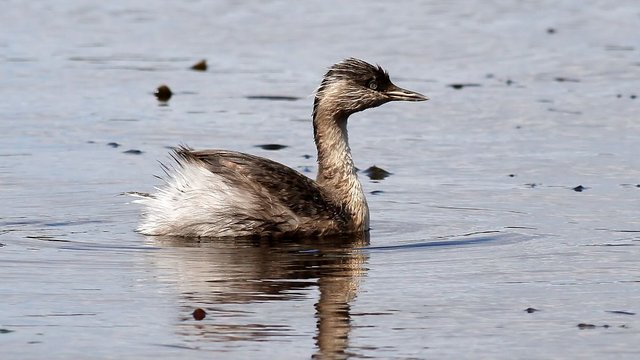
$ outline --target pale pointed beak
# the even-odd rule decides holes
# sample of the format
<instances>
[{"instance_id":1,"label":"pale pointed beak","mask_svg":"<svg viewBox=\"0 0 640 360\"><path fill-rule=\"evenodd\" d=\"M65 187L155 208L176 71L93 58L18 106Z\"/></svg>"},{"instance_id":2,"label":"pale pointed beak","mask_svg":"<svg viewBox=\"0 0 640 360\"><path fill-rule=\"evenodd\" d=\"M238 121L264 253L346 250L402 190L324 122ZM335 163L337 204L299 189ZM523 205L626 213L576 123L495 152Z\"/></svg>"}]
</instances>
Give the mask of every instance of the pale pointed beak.
<instances>
[{"instance_id":1,"label":"pale pointed beak","mask_svg":"<svg viewBox=\"0 0 640 360\"><path fill-rule=\"evenodd\" d=\"M384 93L390 98L389 101L425 101L430 99L426 96L416 92L400 88L394 85L393 85Z\"/></svg>"}]
</instances>

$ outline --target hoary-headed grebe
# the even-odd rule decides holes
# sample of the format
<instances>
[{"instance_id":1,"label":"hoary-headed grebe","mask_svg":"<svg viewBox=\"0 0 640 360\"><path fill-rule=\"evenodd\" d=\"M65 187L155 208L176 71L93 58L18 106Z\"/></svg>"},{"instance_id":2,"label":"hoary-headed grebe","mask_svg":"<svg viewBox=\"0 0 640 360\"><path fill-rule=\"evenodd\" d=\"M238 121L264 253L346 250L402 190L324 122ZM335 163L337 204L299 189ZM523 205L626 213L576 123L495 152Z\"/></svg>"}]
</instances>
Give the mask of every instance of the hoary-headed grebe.
<instances>
[{"instance_id":1,"label":"hoary-headed grebe","mask_svg":"<svg viewBox=\"0 0 640 360\"><path fill-rule=\"evenodd\" d=\"M142 222L138 229L141 234L198 237L293 237L316 236L367 231L369 227L369 210L362 186L358 179L348 143L347 120L351 114L392 101L425 101L427 96L397 87L390 80L387 72L362 60L349 58L334 65L327 71L316 93L313 111L314 140L317 148L319 168L316 181L286 166L271 160L248 154L224 150L205 150L197 151L184 147L177 148L173 155L178 165L165 168L168 176L164 185L154 194L141 196L136 202L145 205Z\"/></svg>"}]
</instances>

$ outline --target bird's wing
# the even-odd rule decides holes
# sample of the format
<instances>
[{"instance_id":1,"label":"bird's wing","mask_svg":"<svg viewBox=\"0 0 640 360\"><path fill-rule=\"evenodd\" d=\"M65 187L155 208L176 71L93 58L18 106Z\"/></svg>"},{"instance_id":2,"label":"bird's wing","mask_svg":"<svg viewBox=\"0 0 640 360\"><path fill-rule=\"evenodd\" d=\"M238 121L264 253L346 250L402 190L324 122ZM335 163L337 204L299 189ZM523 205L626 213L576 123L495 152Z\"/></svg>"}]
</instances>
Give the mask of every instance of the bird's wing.
<instances>
[{"instance_id":1,"label":"bird's wing","mask_svg":"<svg viewBox=\"0 0 640 360\"><path fill-rule=\"evenodd\" d=\"M289 209L298 217L320 220L328 220L341 222L346 221L340 208L330 201L323 191L313 180L294 170L280 163L264 158L239 152L220 150L206 150L196 151L182 147L175 150L178 160L197 161L205 164L208 170L227 179L232 186L243 187L250 191L256 192L256 188L259 188L266 206L269 201L277 201L282 205Z\"/></svg>"}]
</instances>

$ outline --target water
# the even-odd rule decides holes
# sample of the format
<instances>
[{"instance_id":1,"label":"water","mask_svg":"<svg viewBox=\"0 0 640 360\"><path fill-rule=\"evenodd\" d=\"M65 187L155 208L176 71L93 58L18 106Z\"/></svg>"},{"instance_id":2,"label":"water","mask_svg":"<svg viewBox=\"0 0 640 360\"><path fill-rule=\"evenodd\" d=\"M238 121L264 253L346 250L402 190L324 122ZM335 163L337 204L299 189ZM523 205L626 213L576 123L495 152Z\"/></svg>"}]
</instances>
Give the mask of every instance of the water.
<instances>
[{"instance_id":1,"label":"water","mask_svg":"<svg viewBox=\"0 0 640 360\"><path fill-rule=\"evenodd\" d=\"M9 2L0 14L0 202L0 347L3 359L208 358L301 358L458 359L637 358L640 354L639 188L640 161L637 155L640 70L639 9L634 1L450 2L304 2L174 2ZM392 174L376 182L362 175L372 214L371 238L273 244L232 241L198 242L136 235L139 209L121 192L152 190L169 147L184 143L196 148L228 148L269 157L314 176L315 166L310 119L313 92L327 66L350 55L384 65L398 85L430 95L429 103L396 103L355 115L350 122L351 145L360 170L376 166ZM175 96L163 107L152 97L156 86L169 84ZM209 63L206 73L188 69L203 58ZM207 315L199 322L191 314L200 307Z\"/></svg>"}]
</instances>

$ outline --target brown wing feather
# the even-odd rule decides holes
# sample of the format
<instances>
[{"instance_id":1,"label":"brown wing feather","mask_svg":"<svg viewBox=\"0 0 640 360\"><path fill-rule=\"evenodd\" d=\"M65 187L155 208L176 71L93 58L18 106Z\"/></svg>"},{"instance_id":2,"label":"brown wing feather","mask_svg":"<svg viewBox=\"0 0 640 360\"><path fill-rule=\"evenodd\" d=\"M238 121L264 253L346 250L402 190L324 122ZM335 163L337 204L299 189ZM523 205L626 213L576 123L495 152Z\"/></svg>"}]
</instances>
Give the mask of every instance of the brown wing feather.
<instances>
[{"instance_id":1,"label":"brown wing feather","mask_svg":"<svg viewBox=\"0 0 640 360\"><path fill-rule=\"evenodd\" d=\"M208 169L214 173L219 174L231 182L238 181L252 181L251 186L259 185L262 189L268 193L270 199L264 198L265 202L275 199L288 208L299 217L314 219L318 221L335 221L337 226L344 226L347 221L343 211L326 197L323 191L313 180L294 170L280 163L264 158L244 153L224 150L206 150L196 151L186 148L178 148L175 153L180 157L186 159L194 159L206 164ZM249 184L236 184L241 187Z\"/></svg>"}]
</instances>

